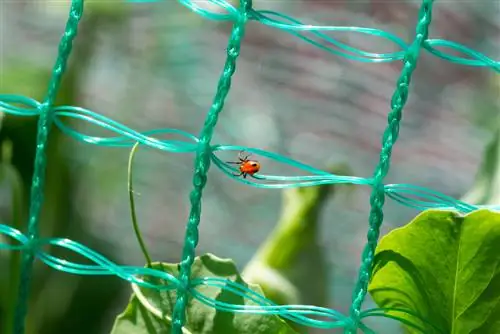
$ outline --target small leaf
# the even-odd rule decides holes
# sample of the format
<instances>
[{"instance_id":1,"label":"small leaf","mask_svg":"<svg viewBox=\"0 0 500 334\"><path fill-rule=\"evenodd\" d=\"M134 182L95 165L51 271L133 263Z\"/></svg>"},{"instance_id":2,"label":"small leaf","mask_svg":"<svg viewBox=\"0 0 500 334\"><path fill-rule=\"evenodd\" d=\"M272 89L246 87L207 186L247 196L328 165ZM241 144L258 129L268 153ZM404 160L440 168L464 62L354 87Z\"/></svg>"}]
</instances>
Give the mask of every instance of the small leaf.
<instances>
[{"instance_id":1,"label":"small leaf","mask_svg":"<svg viewBox=\"0 0 500 334\"><path fill-rule=\"evenodd\" d=\"M500 259L500 213L482 210L463 216L447 211L430 210L421 214L409 224L401 228L394 230L381 239L376 251L373 276L369 287L369 291L376 303L383 308L404 308L419 316L418 317L393 311L387 312L393 316L399 316L422 328L422 332L408 326L407 333L483 334L490 333L500 333Z\"/></svg>"},{"instance_id":2,"label":"small leaf","mask_svg":"<svg viewBox=\"0 0 500 334\"><path fill-rule=\"evenodd\" d=\"M274 315L247 314L223 312L210 307L189 296L187 306L187 316L183 334L216 334L221 333L230 334L296 334L282 319ZM176 290L158 292L151 289L141 288L133 284L134 293L124 313L118 316L111 332L113 334L141 334L145 333L166 334L171 333L171 316L176 300ZM245 286L258 294L263 295L262 291L258 286L244 283L234 263L230 260L218 258L211 254L207 254L196 258L192 267L191 279L207 277L215 277L227 279ZM213 298L220 302L238 305L257 305L252 302L221 288L203 285L195 288L208 298ZM152 263L153 268L167 272L177 277L179 273L178 264L158 263ZM145 277L146 281L158 284L170 284L164 280Z\"/></svg>"}]
</instances>

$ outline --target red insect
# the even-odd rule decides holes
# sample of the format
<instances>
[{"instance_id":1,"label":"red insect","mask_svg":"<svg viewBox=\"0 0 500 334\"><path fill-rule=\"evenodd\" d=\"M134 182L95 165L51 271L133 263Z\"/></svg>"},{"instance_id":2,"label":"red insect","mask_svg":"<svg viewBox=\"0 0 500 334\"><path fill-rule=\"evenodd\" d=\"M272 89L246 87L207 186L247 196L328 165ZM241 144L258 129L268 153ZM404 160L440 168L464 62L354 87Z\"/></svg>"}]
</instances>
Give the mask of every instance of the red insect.
<instances>
[{"instance_id":1,"label":"red insect","mask_svg":"<svg viewBox=\"0 0 500 334\"><path fill-rule=\"evenodd\" d=\"M241 151L238 156L239 160L240 161L234 162L228 162L226 163L233 164L240 164L239 168L240 172L239 174L233 174L236 176L243 176L244 179L248 175L252 176L259 171L261 166L259 162L254 160L250 160L247 158L249 158L251 154L249 154L243 157L242 155L243 151Z\"/></svg>"}]
</instances>

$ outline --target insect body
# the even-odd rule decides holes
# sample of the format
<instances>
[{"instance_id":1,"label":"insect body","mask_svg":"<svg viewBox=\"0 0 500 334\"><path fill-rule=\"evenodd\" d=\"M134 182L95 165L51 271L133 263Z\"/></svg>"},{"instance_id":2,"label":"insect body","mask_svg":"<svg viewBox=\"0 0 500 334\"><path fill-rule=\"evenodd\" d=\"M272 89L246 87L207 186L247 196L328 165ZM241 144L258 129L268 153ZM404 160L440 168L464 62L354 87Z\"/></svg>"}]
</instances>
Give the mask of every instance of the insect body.
<instances>
[{"instance_id":1,"label":"insect body","mask_svg":"<svg viewBox=\"0 0 500 334\"><path fill-rule=\"evenodd\" d=\"M257 161L248 159L250 155L242 156L242 152L240 152L238 156L239 160L240 161L234 162L229 162L227 163L234 164L239 164L239 169L240 173L239 174L235 174L235 176L243 176L244 179L248 175L252 176L260 170L260 163Z\"/></svg>"}]
</instances>

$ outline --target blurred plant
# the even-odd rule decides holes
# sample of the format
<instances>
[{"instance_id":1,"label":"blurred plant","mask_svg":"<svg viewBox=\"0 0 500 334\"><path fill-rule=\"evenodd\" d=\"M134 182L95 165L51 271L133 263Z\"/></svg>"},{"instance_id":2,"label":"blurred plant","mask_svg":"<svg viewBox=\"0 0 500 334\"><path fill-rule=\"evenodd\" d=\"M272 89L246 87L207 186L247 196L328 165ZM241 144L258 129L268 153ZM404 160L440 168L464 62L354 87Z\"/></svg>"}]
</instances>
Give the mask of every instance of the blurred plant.
<instances>
[{"instance_id":1,"label":"blurred plant","mask_svg":"<svg viewBox=\"0 0 500 334\"><path fill-rule=\"evenodd\" d=\"M500 93L500 80L497 73L491 73L485 87L482 87L471 92L473 94L470 98L470 108L471 112L470 117L473 122L478 126L489 131L495 131L500 128L499 124L500 122L500 114L498 110L500 108L498 97Z\"/></svg>"},{"instance_id":2,"label":"blurred plant","mask_svg":"<svg viewBox=\"0 0 500 334\"><path fill-rule=\"evenodd\" d=\"M71 199L73 181L69 174L68 163L61 153L61 133L55 130L49 140L47 155L48 155L47 185L45 189L45 204L41 219L41 235L50 236L62 233L70 220L72 204ZM36 143L37 119L5 115L0 133L0 142L5 144L0 147L2 156L11 155L8 167L20 176L19 191L11 187L11 192L19 192L24 217L27 217L29 195L33 170ZM2 72L2 80L0 80L0 89L1 93L21 94L41 100L45 86L49 79L49 71L29 64L18 62L9 64L7 68ZM37 264L34 271L35 279L32 286L32 298L30 302L33 311L30 315L28 328L37 328L36 333L40 327L39 320L35 315L40 313L42 309L36 310L35 304L46 285L49 271ZM66 80L59 95L58 102L71 103L74 99L75 89L73 80ZM15 296L14 299L3 300L2 311L6 318L1 323L13 321L10 315L15 304ZM11 264L15 262L19 265L20 258L16 251L11 253ZM13 284L19 282L2 282L2 286L9 285L17 294L17 286L13 288ZM21 230L25 230L26 222L14 222ZM16 215L19 208L12 206L10 215ZM5 219L9 224L11 219ZM7 146L5 143L12 143Z\"/></svg>"},{"instance_id":3,"label":"blurred plant","mask_svg":"<svg viewBox=\"0 0 500 334\"><path fill-rule=\"evenodd\" d=\"M70 276L50 269L36 262L32 282L26 333L41 334L68 333L97 333L105 320L106 312L115 301L123 283L113 278ZM70 163L63 153L67 140L57 128L53 127L49 139L47 152L48 160L44 206L41 219L40 233L43 237L62 236L76 239L83 243L92 245L93 249L111 257L109 246L87 232L84 227L84 223L74 209L78 206L74 202L76 174L70 172ZM23 231L26 227L26 221L30 189L33 170L37 129L37 118L19 117L5 114L0 132L1 154L3 158L0 173L10 184L12 202L11 207L10 219L2 219ZM113 4L114 10L110 11L109 6L102 6L97 2L90 2L86 7L89 12L81 24L79 33L67 72L63 78L55 104L60 105L78 105L81 88L80 80L86 73L96 49L95 39L101 28L124 23L126 18L124 11L117 11L118 3ZM17 60L8 62L1 74L0 91L7 94L19 94L42 100L52 71L23 61ZM0 281L0 291L7 291L0 294L0 321L2 333L11 334L12 313L16 302L20 256L19 252L9 252L9 277L4 281ZM61 257L61 251L54 249L53 254ZM5 259L0 258L0 267L5 265ZM49 300L52 307L46 307Z\"/></svg>"},{"instance_id":4,"label":"blurred plant","mask_svg":"<svg viewBox=\"0 0 500 334\"><path fill-rule=\"evenodd\" d=\"M497 128L493 135L492 139L488 144L485 149L480 167L475 180L474 184L468 192L468 193L463 196L462 200L468 203L479 205L500 205L500 117L496 125Z\"/></svg>"},{"instance_id":5,"label":"blurred plant","mask_svg":"<svg viewBox=\"0 0 500 334\"><path fill-rule=\"evenodd\" d=\"M328 300L328 287L332 285L328 277L325 253L320 244L319 220L321 212L328 199L336 193L338 186L334 185L321 185L319 186L288 189L283 191L283 206L280 220L265 242L260 247L246 267L242 274L246 281L260 285L266 297L278 304L306 304L320 306L327 306ZM338 165L330 168L330 172L340 175L348 175L352 173L347 165ZM306 332L311 329L301 327L300 332ZM314 277L313 284L310 277Z\"/></svg>"},{"instance_id":6,"label":"blurred plant","mask_svg":"<svg viewBox=\"0 0 500 334\"><path fill-rule=\"evenodd\" d=\"M7 140L2 143L1 153L2 153L0 164L0 182L7 182L10 190L11 204L11 211L10 222L14 228L21 229L25 221L25 210L23 200L23 186L21 177L15 168L11 165L12 155L12 143ZM0 332L5 333L13 333L12 321L7 321L14 318L14 306L16 302L20 273L20 264L21 256L20 252L14 252L10 254L5 254L5 257L11 257L7 264L8 270L5 285L0 280L0 308L5 310L4 318L0 323ZM16 244L13 240L9 240L12 245Z\"/></svg>"}]
</instances>

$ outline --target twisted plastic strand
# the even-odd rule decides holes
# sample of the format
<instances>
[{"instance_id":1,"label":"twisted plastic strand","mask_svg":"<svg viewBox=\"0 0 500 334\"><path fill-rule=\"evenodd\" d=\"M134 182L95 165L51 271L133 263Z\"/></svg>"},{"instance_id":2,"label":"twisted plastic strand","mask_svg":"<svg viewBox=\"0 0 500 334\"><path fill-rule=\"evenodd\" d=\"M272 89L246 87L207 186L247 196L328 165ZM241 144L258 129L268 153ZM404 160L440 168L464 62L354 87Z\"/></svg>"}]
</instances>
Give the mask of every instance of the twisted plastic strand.
<instances>
[{"instance_id":1,"label":"twisted plastic strand","mask_svg":"<svg viewBox=\"0 0 500 334\"><path fill-rule=\"evenodd\" d=\"M342 328L348 319L337 311L315 306L295 305L277 306L269 300L244 286L238 284L226 279L214 277L206 277L192 280L187 292L200 301L206 304L220 309L238 313L252 313L275 314L302 324L319 328ZM96 252L74 241L60 238L53 238L49 239L39 239L36 244L35 255L42 261L54 269L72 274L83 275L115 275L129 282L144 288L159 290L170 290L179 289L183 284L179 279L165 272L144 267L119 266ZM224 303L208 297L195 288L202 285L222 288L254 302L259 305L253 306L246 306ZM84 265L60 259L46 253L42 249L48 245L63 248L78 253L96 265ZM13 236L13 239L18 241L20 245L13 246L8 243L0 243L0 249L16 249L21 250L30 248L29 239L19 231L11 227L0 224L0 233ZM162 279L168 282L168 285L161 285L148 282L144 277L153 277ZM328 320L319 320L315 317L320 317Z\"/></svg>"},{"instance_id":2,"label":"twisted plastic strand","mask_svg":"<svg viewBox=\"0 0 500 334\"><path fill-rule=\"evenodd\" d=\"M65 31L59 45L59 51L49 84L47 95L44 102L37 106L40 114L38 125L36 145L36 152L34 164L34 170L30 198L30 203L28 227L28 245L34 245L38 238L39 230L39 217L43 201L43 195L45 178L46 162L46 154L45 150L52 121L53 115L52 107L58 91L61 79L66 67L67 61L71 52L73 40L76 36L77 32L78 23L83 13L83 1L74 1L71 7ZM34 259L34 250L31 246L24 250L22 262L20 281L14 324L14 333L20 334L24 333L25 324L24 320L27 312L27 307L30 281Z\"/></svg>"},{"instance_id":3,"label":"twisted plastic strand","mask_svg":"<svg viewBox=\"0 0 500 334\"><path fill-rule=\"evenodd\" d=\"M211 162L223 173L235 181L254 187L269 189L281 189L303 187L328 184L352 184L372 187L374 182L372 178L336 175L310 166L300 162L278 154L259 149L232 145L213 144L210 149ZM137 142L146 147L172 153L191 153L196 152L199 139L194 135L178 129L156 129L143 132L139 132L104 116L83 108L66 106L53 107L53 122L62 132L78 141L104 147L114 147L131 148ZM418 186L405 184L389 184L384 186L384 191L389 198L401 204L418 210L435 209L455 210L465 214L480 209L500 210L500 206L490 205L481 206L468 204L441 193ZM243 150L267 158L272 161L285 165L281 170L286 170L286 166L296 168L312 175L294 176L256 174L254 178L245 179L234 176L234 166L228 165L217 156L218 152L230 151L236 153ZM0 111L19 116L36 116L41 111L37 108L41 103L21 96L7 95L0 95ZM63 118L70 118L83 121L111 131L117 135L106 137L90 136L76 131L64 123ZM21 104L23 106L16 106L9 103ZM160 137L170 137L164 140Z\"/></svg>"},{"instance_id":4,"label":"twisted plastic strand","mask_svg":"<svg viewBox=\"0 0 500 334\"><path fill-rule=\"evenodd\" d=\"M208 306L214 307L220 310L236 313L263 314L276 315L302 325L322 329L344 328L350 324L349 318L334 310L316 306L302 305L277 305L246 287L224 278L212 277L192 279L188 292L192 297ZM181 284L180 280L169 273L145 267L119 266L98 253L72 240L61 238L43 238L36 241L35 256L53 269L72 274L81 275L96 275L103 276L114 275L142 288L164 291L170 291L178 288ZM244 306L231 304L218 301L205 295L196 288L200 286L209 286L226 290L253 302L257 304ZM29 238L14 228L0 224L0 233L10 236L20 244L14 246L8 243L0 243L0 249L17 250L32 249ZM45 246L60 247L78 254L95 264L80 264L57 258L42 251ZM410 310L400 309L383 309L377 308L361 312L362 319L373 316L380 316L390 318L398 318L392 315L388 315L385 311L390 311L409 314L419 319L418 314L414 314ZM146 279L148 277L161 279L169 283L165 285L155 284ZM368 328L365 332L371 332Z\"/></svg>"},{"instance_id":5,"label":"twisted plastic strand","mask_svg":"<svg viewBox=\"0 0 500 334\"><path fill-rule=\"evenodd\" d=\"M380 227L383 221L383 208L385 200L385 193L383 184L383 180L389 171L392 149L398 138L403 109L406 103L412 74L416 67L419 54L423 41L427 39L429 26L432 18L432 8L433 0L423 0L422 6L419 13L419 21L416 27L416 37L414 42L405 56L402 72L398 80L396 90L392 98L391 105L392 109L388 116L388 126L384 132L379 162L374 172L373 181L373 188L370 200L371 207L369 219L369 228L367 236L368 240L362 255L362 260L357 283L353 293L353 301L351 307L351 318L354 322L354 327L349 329L348 333L355 334L357 330L360 317L361 307L366 295L376 248L380 232Z\"/></svg>"},{"instance_id":6,"label":"twisted plastic strand","mask_svg":"<svg viewBox=\"0 0 500 334\"><path fill-rule=\"evenodd\" d=\"M332 54L344 57L351 60L368 63L390 62L403 60L405 54L410 47L405 41L393 34L379 29L347 26L329 26L306 24L285 14L267 10L259 10L251 9L248 14L249 19L293 35L310 44ZM480 67L488 67L495 71L500 73L500 61L496 61L479 52L457 43L441 39L427 39L422 42L422 48L434 56L450 62L467 66ZM344 32L357 33L382 38L392 42L402 50L391 53L380 53L368 52L348 45L328 36L323 32ZM207 19L217 21L232 21L238 19L238 10L225 0L208 0L204 3L218 6L222 12L201 7L198 3L186 0L179 0L180 3L199 15ZM467 57L461 57L437 49L444 48L460 52ZM157 2L160 0L127 0L131 2ZM314 39L306 36L308 32Z\"/></svg>"},{"instance_id":7,"label":"twisted plastic strand","mask_svg":"<svg viewBox=\"0 0 500 334\"><path fill-rule=\"evenodd\" d=\"M224 103L230 89L232 76L236 69L236 60L239 55L242 39L243 39L248 12L251 8L252 4L252 0L241 0L239 16L234 25L228 45L226 61L223 72L219 81L215 98L211 108L207 116L198 144L193 181L194 188L190 194L191 208L186 234L182 260L180 264L180 269L179 278L181 283L178 288L177 293L177 299L173 310L172 329L174 334L181 334L185 319L185 312L187 301L187 292L189 284L191 268L195 257L195 249L198 243L198 226L200 221L201 209L202 192L207 180L207 174L210 166L211 158L211 149L210 142L220 113L224 107Z\"/></svg>"}]
</instances>

